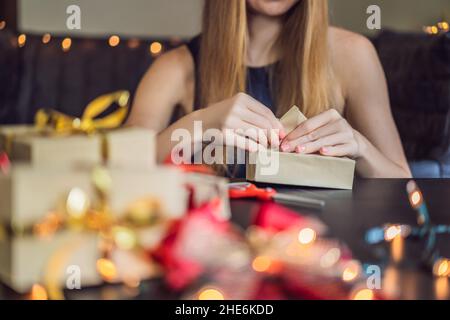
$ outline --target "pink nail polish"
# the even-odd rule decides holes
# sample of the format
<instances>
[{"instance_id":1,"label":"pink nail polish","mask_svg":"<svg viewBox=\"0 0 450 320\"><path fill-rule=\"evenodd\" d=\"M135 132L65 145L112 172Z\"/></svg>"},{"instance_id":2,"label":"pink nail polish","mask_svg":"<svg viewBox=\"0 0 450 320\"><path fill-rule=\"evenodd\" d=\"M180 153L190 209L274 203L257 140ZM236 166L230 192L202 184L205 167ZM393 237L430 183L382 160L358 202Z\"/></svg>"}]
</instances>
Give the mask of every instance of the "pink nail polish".
<instances>
[{"instance_id":1,"label":"pink nail polish","mask_svg":"<svg viewBox=\"0 0 450 320\"><path fill-rule=\"evenodd\" d=\"M327 154L329 151L329 149L324 147L325 148L321 148L321 153L323 154Z\"/></svg>"},{"instance_id":2,"label":"pink nail polish","mask_svg":"<svg viewBox=\"0 0 450 320\"><path fill-rule=\"evenodd\" d=\"M291 148L289 144L286 143L281 145L281 150L284 152L288 151Z\"/></svg>"},{"instance_id":3,"label":"pink nail polish","mask_svg":"<svg viewBox=\"0 0 450 320\"><path fill-rule=\"evenodd\" d=\"M306 151L306 147L302 146L297 146L296 148L296 152L299 153L304 153Z\"/></svg>"}]
</instances>

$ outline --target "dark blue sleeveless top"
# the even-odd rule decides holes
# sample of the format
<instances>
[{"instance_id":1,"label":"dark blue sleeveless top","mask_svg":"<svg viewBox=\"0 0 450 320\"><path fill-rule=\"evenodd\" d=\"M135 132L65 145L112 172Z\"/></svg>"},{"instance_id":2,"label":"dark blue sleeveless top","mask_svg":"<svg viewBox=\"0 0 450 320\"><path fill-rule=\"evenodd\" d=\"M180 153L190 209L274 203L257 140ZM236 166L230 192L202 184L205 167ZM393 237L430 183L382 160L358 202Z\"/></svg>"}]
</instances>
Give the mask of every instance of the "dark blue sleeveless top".
<instances>
[{"instance_id":1,"label":"dark blue sleeveless top","mask_svg":"<svg viewBox=\"0 0 450 320\"><path fill-rule=\"evenodd\" d=\"M247 94L256 99L276 113L274 102L272 96L270 76L270 72L273 65L269 66L256 68L252 67L247 67ZM190 41L187 46L193 58L195 66L195 75L196 89L194 101L194 110L198 110L200 108L199 101L200 93L198 87L199 79L199 75L200 47L200 36L197 36ZM240 165L235 168L229 168L229 175L236 178L245 178L245 166Z\"/></svg>"}]
</instances>

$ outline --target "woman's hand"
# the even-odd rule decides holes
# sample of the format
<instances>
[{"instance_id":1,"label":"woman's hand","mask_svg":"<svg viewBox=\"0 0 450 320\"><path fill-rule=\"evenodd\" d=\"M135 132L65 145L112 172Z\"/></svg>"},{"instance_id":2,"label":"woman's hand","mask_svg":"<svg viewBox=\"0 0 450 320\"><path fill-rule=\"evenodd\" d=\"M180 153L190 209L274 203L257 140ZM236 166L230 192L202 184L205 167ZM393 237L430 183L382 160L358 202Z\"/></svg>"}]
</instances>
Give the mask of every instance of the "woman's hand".
<instances>
[{"instance_id":1,"label":"woman's hand","mask_svg":"<svg viewBox=\"0 0 450 320\"><path fill-rule=\"evenodd\" d=\"M221 130L224 135L225 144L235 146L239 148L254 152L260 147L269 148L279 148L281 139L286 136L282 125L270 109L245 93L239 93L232 98L222 101L202 110L204 113L203 118L209 122L209 126Z\"/></svg>"},{"instance_id":2,"label":"woman's hand","mask_svg":"<svg viewBox=\"0 0 450 320\"><path fill-rule=\"evenodd\" d=\"M326 156L348 157L355 159L361 157L361 146L358 140L359 135L334 108L329 110L309 119L301 124L282 141L281 148L282 152L295 152L305 154L319 153Z\"/></svg>"}]
</instances>

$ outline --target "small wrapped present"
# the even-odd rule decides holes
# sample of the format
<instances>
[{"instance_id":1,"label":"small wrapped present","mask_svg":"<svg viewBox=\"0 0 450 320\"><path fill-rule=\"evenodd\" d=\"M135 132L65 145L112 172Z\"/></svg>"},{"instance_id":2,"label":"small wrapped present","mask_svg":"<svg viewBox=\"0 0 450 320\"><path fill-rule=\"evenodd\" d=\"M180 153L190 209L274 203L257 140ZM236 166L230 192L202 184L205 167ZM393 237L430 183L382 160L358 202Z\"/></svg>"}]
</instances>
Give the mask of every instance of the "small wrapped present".
<instances>
[{"instance_id":1,"label":"small wrapped present","mask_svg":"<svg viewBox=\"0 0 450 320\"><path fill-rule=\"evenodd\" d=\"M41 168L37 171L33 166L21 165L13 165L8 175L0 174L0 223L9 226L18 232L26 229L42 219L45 214L54 209L54 204L60 202L60 198L75 188L82 190L89 195L94 194L91 181L92 170L88 168L73 169L69 170L54 168ZM187 211L188 193L185 187L183 172L173 168L165 167L155 167L154 169L148 170L130 169L126 170L110 168L110 174L112 181L112 187L110 193L110 205L112 210L117 213L125 212L129 203L151 196L159 200L161 205L168 216L178 218Z\"/></svg>"},{"instance_id":2,"label":"small wrapped present","mask_svg":"<svg viewBox=\"0 0 450 320\"><path fill-rule=\"evenodd\" d=\"M212 175L196 173L186 173L185 175L186 183L193 193L192 198L192 206L196 208L200 207L206 203L208 203L215 199L220 199L221 201L220 218L226 220L231 218L231 212L228 194L228 179Z\"/></svg>"},{"instance_id":3,"label":"small wrapped present","mask_svg":"<svg viewBox=\"0 0 450 320\"><path fill-rule=\"evenodd\" d=\"M24 162L37 166L56 166L71 167L79 165L90 165L107 164L114 167L130 167L148 169L154 166L156 162L155 147L155 133L150 130L135 128L126 128L116 129L121 125L127 114L129 93L125 91L121 91L102 96L96 99L89 104L81 118L76 118L51 110L40 110L36 115L35 126L8 126L0 127L0 152L6 152L12 162ZM104 112L115 102L119 105L119 109L103 117L98 117Z\"/></svg>"},{"instance_id":4,"label":"small wrapped present","mask_svg":"<svg viewBox=\"0 0 450 320\"><path fill-rule=\"evenodd\" d=\"M78 234L72 231L65 230L57 233L52 238L40 238L33 236L15 236L3 235L0 239L0 277L2 282L14 290L19 293L25 293L29 291L33 285L44 281L43 277L49 268L51 268L52 258L58 256L61 261L57 271L58 273L57 277L61 280L59 284L65 286L64 280L68 279L69 266L75 266L80 272L80 283L82 287L97 285L101 284L103 280L96 270L96 261L101 258L101 253L98 248L99 244L98 234L92 233L88 233ZM70 255L65 257L63 251L70 251Z\"/></svg>"},{"instance_id":5,"label":"small wrapped present","mask_svg":"<svg viewBox=\"0 0 450 320\"><path fill-rule=\"evenodd\" d=\"M326 188L341 189L352 189L356 165L355 161L347 158L329 157L318 155L309 155L279 152L272 150L249 153L247 160L247 180L263 183ZM293 107L281 120L287 131L289 132L293 130L306 119L297 107Z\"/></svg>"},{"instance_id":6,"label":"small wrapped present","mask_svg":"<svg viewBox=\"0 0 450 320\"><path fill-rule=\"evenodd\" d=\"M56 170L46 172L42 169L38 172L26 166L14 166L8 176L0 175L0 194L6 199L0 203L2 222L0 229L0 277L2 281L18 292L26 292L36 283L44 283L52 297L58 299L63 298L61 289L68 286L71 272L75 272L81 286L99 285L103 282L139 281L154 276L158 271L145 252L159 245L172 221L182 216L187 209L188 193L185 189L182 171L171 168L161 168L149 172L116 170L98 167L91 170L69 173Z\"/></svg>"}]
</instances>

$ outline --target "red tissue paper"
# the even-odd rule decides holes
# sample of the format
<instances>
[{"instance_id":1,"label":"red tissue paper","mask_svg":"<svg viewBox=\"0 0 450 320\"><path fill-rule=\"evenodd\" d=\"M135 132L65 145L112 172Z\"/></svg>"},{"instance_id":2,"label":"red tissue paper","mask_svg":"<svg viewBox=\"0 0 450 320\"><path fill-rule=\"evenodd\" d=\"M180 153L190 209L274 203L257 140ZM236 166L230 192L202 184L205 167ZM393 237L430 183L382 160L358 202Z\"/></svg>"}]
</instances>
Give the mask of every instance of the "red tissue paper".
<instances>
[{"instance_id":1,"label":"red tissue paper","mask_svg":"<svg viewBox=\"0 0 450 320\"><path fill-rule=\"evenodd\" d=\"M196 280L205 270L205 267L199 258L197 254L208 254L203 250L208 249L209 242L202 232L207 232L209 236L212 234L216 237L225 237L230 233L231 227L230 222L218 219L221 204L220 201L213 201L198 208L193 209L183 218L173 223L166 236L158 248L152 254L153 258L162 265L165 272L165 279L170 288L176 291L183 290Z\"/></svg>"}]
</instances>

